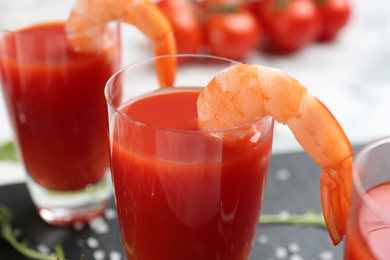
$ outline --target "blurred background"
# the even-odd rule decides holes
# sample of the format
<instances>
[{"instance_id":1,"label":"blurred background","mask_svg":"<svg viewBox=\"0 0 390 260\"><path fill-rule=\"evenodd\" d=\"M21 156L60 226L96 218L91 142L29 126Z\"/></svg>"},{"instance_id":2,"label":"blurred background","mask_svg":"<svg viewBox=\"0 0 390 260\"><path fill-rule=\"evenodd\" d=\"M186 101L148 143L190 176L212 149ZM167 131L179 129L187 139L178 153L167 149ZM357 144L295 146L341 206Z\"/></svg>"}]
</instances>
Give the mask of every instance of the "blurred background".
<instances>
[{"instance_id":1,"label":"blurred background","mask_svg":"<svg viewBox=\"0 0 390 260\"><path fill-rule=\"evenodd\" d=\"M245 56L244 62L275 67L283 70L298 80L323 102L338 120L353 145L366 143L378 138L390 135L390 123L387 119L390 108L390 70L390 18L388 14L390 7L390 2L381 0L351 0L352 11L348 22L334 40L326 42L316 42L309 44L298 50L287 54L273 53L258 49ZM153 55L149 40L133 26L123 24L122 28L123 32L123 65L142 59L147 58ZM274 146L273 150L275 154L302 151L287 127L277 124L275 130ZM23 180L24 174L21 164L12 162L0 161L0 184L19 182ZM0 144L13 140L13 135L8 119L3 98L1 95L0 100Z\"/></svg>"}]
</instances>

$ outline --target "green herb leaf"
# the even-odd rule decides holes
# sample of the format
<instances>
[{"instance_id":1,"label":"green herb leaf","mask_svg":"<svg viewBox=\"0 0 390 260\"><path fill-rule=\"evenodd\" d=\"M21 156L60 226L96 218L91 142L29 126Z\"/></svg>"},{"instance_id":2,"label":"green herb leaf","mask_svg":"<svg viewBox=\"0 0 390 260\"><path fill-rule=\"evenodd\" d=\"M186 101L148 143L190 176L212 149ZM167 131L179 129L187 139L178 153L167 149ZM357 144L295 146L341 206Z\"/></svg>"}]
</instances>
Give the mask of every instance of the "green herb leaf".
<instances>
[{"instance_id":1,"label":"green herb leaf","mask_svg":"<svg viewBox=\"0 0 390 260\"><path fill-rule=\"evenodd\" d=\"M295 214L283 216L281 215L269 215L265 214L260 216L259 224L293 224L301 226L315 226L323 228L326 228L326 226L323 215L314 211L308 211L307 213L303 214Z\"/></svg>"},{"instance_id":2,"label":"green herb leaf","mask_svg":"<svg viewBox=\"0 0 390 260\"><path fill-rule=\"evenodd\" d=\"M39 252L30 248L28 248L26 244L17 240L16 233L12 228L11 224L12 214L9 208L3 205L0 205L0 237L7 241L11 246L26 257L38 260L56 260L65 259L65 257L62 249L58 244L56 247L56 252L58 256L57 257Z\"/></svg>"},{"instance_id":3,"label":"green herb leaf","mask_svg":"<svg viewBox=\"0 0 390 260\"><path fill-rule=\"evenodd\" d=\"M1 145L0 148L0 160L7 160L16 162L18 160L17 157L14 145L12 141L6 143Z\"/></svg>"},{"instance_id":4,"label":"green herb leaf","mask_svg":"<svg viewBox=\"0 0 390 260\"><path fill-rule=\"evenodd\" d=\"M55 251L57 255L57 259L62 260L60 259L65 259L65 255L63 249L61 245L57 244L55 247Z\"/></svg>"}]
</instances>

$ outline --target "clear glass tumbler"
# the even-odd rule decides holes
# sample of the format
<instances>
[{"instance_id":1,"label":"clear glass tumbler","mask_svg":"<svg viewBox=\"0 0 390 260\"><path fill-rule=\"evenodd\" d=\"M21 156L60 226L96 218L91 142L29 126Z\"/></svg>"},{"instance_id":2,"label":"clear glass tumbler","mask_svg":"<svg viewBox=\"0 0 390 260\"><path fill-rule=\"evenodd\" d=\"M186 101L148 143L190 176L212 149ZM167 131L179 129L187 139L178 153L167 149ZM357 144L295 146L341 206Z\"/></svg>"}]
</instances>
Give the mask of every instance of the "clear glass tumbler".
<instances>
[{"instance_id":1,"label":"clear glass tumbler","mask_svg":"<svg viewBox=\"0 0 390 260\"><path fill-rule=\"evenodd\" d=\"M351 206L345 246L345 260L382 260L389 259L390 253L390 248L388 244L390 240L390 140L390 136L376 141L364 147L358 155L355 162L353 177L353 190L351 200Z\"/></svg>"},{"instance_id":2,"label":"clear glass tumbler","mask_svg":"<svg viewBox=\"0 0 390 260\"><path fill-rule=\"evenodd\" d=\"M194 55L177 55L178 68L173 86L160 88L154 65L156 61L171 58L172 56L157 57L134 63L120 70L108 81L105 92L109 113L109 129L111 170L115 193L117 209L122 239L128 260L135 259L157 259L161 260L190 259L249 259L259 219L271 153L273 130L273 117L266 116L248 124L218 131L201 131L197 129L197 98L200 92L212 78L224 69L237 63L230 60L210 56ZM225 139L221 136L235 136L241 138Z\"/></svg>"},{"instance_id":3,"label":"clear glass tumbler","mask_svg":"<svg viewBox=\"0 0 390 260\"><path fill-rule=\"evenodd\" d=\"M107 110L104 95L104 87L106 82L120 66L120 36L118 22L107 25L107 40L101 52L89 53L78 51L69 46L68 39L64 29L64 24L75 1L63 0L38 0L20 1L6 0L0 2L0 75L2 91L15 137L15 141L19 156L25 167L27 174L27 186L41 217L51 224L64 225L87 220L103 212L112 193L110 178L108 146L106 129L107 125ZM77 31L69 33L86 33Z\"/></svg>"}]
</instances>

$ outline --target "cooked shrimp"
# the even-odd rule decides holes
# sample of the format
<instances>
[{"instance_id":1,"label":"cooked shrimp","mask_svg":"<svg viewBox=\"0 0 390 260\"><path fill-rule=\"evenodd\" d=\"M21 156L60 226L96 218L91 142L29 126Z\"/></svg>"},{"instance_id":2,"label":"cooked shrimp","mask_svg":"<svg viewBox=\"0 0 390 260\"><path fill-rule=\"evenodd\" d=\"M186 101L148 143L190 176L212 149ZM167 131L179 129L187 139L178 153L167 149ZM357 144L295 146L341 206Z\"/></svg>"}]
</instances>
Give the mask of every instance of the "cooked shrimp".
<instances>
[{"instance_id":1,"label":"cooked shrimp","mask_svg":"<svg viewBox=\"0 0 390 260\"><path fill-rule=\"evenodd\" d=\"M277 121L288 126L291 130L300 144L313 159L323 170L320 178L322 207L324 216L329 233L335 246L341 241L346 231L346 223L349 207L352 173L352 163L353 151L347 138L339 124L325 106L315 97L308 93L307 89L291 77L280 70L257 65L247 65L241 64L229 68L223 71L213 79L201 93L198 99L198 127L203 130L228 128L250 122L264 115L270 115Z\"/></svg>"},{"instance_id":2,"label":"cooked shrimp","mask_svg":"<svg viewBox=\"0 0 390 260\"><path fill-rule=\"evenodd\" d=\"M112 21L119 21L131 24L135 26L147 36L154 44L155 56L174 54L176 53L176 45L172 27L167 19L158 8L147 0L77 0L68 20L65 27L68 37L70 43L73 48L80 51L89 51L96 52L102 50L105 38L104 31L104 25ZM161 86L171 86L173 82L176 68L176 59L173 57L169 59L158 59L155 63Z\"/></svg>"}]
</instances>

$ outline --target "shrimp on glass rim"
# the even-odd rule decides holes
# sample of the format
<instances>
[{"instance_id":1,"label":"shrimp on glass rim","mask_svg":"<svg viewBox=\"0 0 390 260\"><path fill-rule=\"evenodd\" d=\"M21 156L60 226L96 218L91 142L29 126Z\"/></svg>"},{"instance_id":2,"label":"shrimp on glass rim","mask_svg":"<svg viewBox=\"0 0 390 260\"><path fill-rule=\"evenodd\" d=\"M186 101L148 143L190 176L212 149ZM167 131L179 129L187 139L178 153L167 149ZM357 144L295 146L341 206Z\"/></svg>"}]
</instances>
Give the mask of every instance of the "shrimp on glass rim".
<instances>
[{"instance_id":1,"label":"shrimp on glass rim","mask_svg":"<svg viewBox=\"0 0 390 260\"><path fill-rule=\"evenodd\" d=\"M77 0L66 23L65 28L68 38L70 44L75 50L89 52L98 52L103 48L104 36L104 25L112 21L119 21L134 25L154 43L155 56L176 54L176 44L172 27L167 19L156 5L146 0ZM160 82L161 87L171 86L174 80L176 68L176 61L174 57L170 59L160 59L156 61L156 67ZM90 30L86 33L89 28Z\"/></svg>"},{"instance_id":2,"label":"shrimp on glass rim","mask_svg":"<svg viewBox=\"0 0 390 260\"><path fill-rule=\"evenodd\" d=\"M278 122L288 126L299 143L312 158L322 169L320 180L321 190L321 200L323 212L328 231L335 246L342 240L346 232L346 223L349 207L350 194L352 179L352 165L353 151L349 142L341 127L326 107L303 86L299 82L280 70L259 65L238 64L225 70L213 78L199 96L197 105L198 109L198 126L201 130L222 129L244 124L252 121L264 115L270 115Z\"/></svg>"}]
</instances>

